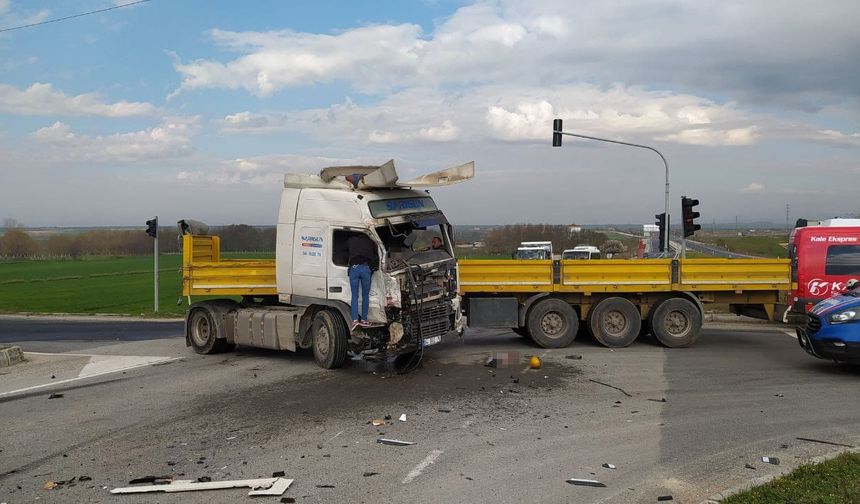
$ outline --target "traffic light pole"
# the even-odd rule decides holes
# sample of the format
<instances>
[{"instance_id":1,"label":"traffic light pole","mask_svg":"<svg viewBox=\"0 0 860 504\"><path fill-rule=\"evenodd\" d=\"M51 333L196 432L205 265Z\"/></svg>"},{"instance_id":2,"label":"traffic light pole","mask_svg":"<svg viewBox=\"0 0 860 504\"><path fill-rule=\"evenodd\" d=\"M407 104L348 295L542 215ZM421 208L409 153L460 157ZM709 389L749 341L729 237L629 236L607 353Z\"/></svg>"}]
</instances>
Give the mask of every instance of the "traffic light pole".
<instances>
[{"instance_id":1,"label":"traffic light pole","mask_svg":"<svg viewBox=\"0 0 860 504\"><path fill-rule=\"evenodd\" d=\"M157 224L156 229L154 243L154 313L158 313L159 309L159 243L158 236L159 234ZM155 219L157 223L158 218L156 215Z\"/></svg>"},{"instance_id":2,"label":"traffic light pole","mask_svg":"<svg viewBox=\"0 0 860 504\"><path fill-rule=\"evenodd\" d=\"M554 129L554 133L563 135L592 140L646 149L654 152L660 156L665 168L665 191L664 210L666 217L667 227L665 235L664 251L668 255L670 250L669 229L668 230L669 214L669 168L668 163L664 155L655 148L644 145L619 141L578 134L570 133ZM559 125L561 120L559 119Z\"/></svg>"}]
</instances>

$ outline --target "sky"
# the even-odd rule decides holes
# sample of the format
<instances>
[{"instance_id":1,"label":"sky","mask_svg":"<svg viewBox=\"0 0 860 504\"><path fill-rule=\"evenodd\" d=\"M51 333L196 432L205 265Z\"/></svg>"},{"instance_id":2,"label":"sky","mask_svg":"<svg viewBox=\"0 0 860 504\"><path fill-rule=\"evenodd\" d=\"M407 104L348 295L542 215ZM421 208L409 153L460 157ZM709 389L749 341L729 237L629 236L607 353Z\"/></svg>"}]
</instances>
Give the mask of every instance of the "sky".
<instances>
[{"instance_id":1,"label":"sky","mask_svg":"<svg viewBox=\"0 0 860 504\"><path fill-rule=\"evenodd\" d=\"M793 219L857 215L860 210L860 65L856 62L860 49L860 2L850 0L765 2L645 0L634 2L567 0L310 2L201 0L155 1L0 34L0 218L12 218L28 226L123 226L140 224L157 214L163 223L189 217L213 224L242 223L264 225L275 223L283 177L286 172L313 173L328 165L379 164L394 158L402 179L475 160L476 179L457 186L435 189L432 195L456 224L561 223L651 223L663 207L664 167L657 154L646 150L566 137L562 148L551 148L552 119L563 118L565 131L652 146L664 154L670 166L671 213L679 214L681 195L697 198L703 223L766 220L784 223L787 204ZM0 30L124 4L133 0L0 0Z\"/></svg>"}]
</instances>

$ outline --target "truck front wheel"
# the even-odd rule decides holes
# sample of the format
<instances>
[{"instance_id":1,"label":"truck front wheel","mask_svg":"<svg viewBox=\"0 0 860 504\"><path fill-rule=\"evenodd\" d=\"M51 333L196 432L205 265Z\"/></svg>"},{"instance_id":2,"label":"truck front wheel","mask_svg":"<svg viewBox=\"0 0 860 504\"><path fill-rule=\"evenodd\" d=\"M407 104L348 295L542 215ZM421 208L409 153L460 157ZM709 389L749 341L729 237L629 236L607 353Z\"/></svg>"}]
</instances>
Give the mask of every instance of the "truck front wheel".
<instances>
[{"instance_id":1,"label":"truck front wheel","mask_svg":"<svg viewBox=\"0 0 860 504\"><path fill-rule=\"evenodd\" d=\"M558 299L545 299L536 303L529 311L527 319L527 334L535 343L544 348L562 348L572 344L577 334L579 326L579 321L576 311L567 303Z\"/></svg>"},{"instance_id":2,"label":"truck front wheel","mask_svg":"<svg viewBox=\"0 0 860 504\"><path fill-rule=\"evenodd\" d=\"M225 338L218 338L218 335L220 327L219 322L214 314L211 310L204 308L198 308L193 310L189 317L188 321L189 341L195 352L199 354L210 354L223 352L228 350L232 347Z\"/></svg>"},{"instance_id":3,"label":"truck front wheel","mask_svg":"<svg viewBox=\"0 0 860 504\"><path fill-rule=\"evenodd\" d=\"M347 355L348 329L344 320L340 315L328 310L322 310L315 315L312 326L313 351L316 362L321 368L332 369L341 367L345 361Z\"/></svg>"},{"instance_id":4,"label":"truck front wheel","mask_svg":"<svg viewBox=\"0 0 860 504\"><path fill-rule=\"evenodd\" d=\"M671 298L659 304L651 315L652 334L664 345L671 348L687 347L693 344L699 336L702 324L702 316L697 306L689 300L680 298Z\"/></svg>"},{"instance_id":5,"label":"truck front wheel","mask_svg":"<svg viewBox=\"0 0 860 504\"><path fill-rule=\"evenodd\" d=\"M641 325L641 319L639 311L634 304L625 298L617 297L610 297L599 302L590 313L588 326L594 338L604 346L612 348L619 348L628 346L633 343L640 333Z\"/></svg>"}]
</instances>

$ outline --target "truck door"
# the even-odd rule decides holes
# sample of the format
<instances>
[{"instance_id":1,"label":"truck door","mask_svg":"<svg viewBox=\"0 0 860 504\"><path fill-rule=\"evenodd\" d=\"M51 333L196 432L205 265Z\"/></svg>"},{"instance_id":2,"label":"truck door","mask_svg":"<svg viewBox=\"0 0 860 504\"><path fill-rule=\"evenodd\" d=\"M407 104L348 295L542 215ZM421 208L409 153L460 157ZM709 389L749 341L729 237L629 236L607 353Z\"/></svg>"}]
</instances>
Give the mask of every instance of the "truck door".
<instances>
[{"instance_id":1,"label":"truck door","mask_svg":"<svg viewBox=\"0 0 860 504\"><path fill-rule=\"evenodd\" d=\"M332 227L330 240L331 246L331 254L327 261L327 270L328 274L327 285L327 295L329 300L338 300L350 305L351 301L351 288L348 276L348 264L349 256L347 244L347 240L356 234L366 234L361 231L342 228ZM382 294L384 288L382 275L381 271L375 271L372 276L368 318L373 321L380 322L385 322Z\"/></svg>"},{"instance_id":2,"label":"truck door","mask_svg":"<svg viewBox=\"0 0 860 504\"><path fill-rule=\"evenodd\" d=\"M328 226L317 221L297 221L296 226L296 231L294 235L293 252L293 269L292 290L295 295L326 299L326 257L330 254L326 251L329 247L328 238Z\"/></svg>"}]
</instances>

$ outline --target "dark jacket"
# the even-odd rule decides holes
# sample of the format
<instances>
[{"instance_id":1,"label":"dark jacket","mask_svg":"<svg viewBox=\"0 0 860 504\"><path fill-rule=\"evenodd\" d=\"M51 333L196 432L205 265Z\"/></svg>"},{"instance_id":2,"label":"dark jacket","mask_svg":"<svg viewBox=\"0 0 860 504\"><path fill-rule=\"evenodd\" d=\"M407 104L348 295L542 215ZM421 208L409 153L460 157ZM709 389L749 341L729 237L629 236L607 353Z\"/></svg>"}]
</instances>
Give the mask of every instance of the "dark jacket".
<instances>
[{"instance_id":1,"label":"dark jacket","mask_svg":"<svg viewBox=\"0 0 860 504\"><path fill-rule=\"evenodd\" d=\"M351 266L363 264L371 267L371 269L378 269L378 258L376 245L369 237L362 233L358 233L347 240L347 244L349 256L348 264Z\"/></svg>"}]
</instances>

